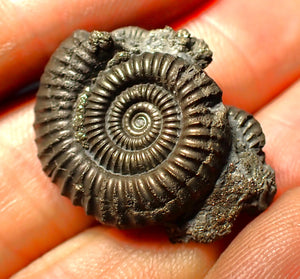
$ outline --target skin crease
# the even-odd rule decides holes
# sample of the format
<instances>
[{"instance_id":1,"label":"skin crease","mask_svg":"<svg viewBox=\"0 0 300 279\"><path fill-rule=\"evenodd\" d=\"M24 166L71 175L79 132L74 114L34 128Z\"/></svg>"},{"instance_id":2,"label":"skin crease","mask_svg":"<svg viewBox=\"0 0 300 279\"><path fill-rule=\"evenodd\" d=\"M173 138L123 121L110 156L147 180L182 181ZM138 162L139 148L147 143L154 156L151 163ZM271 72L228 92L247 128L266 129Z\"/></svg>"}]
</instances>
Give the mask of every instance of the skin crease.
<instances>
[{"instance_id":1,"label":"skin crease","mask_svg":"<svg viewBox=\"0 0 300 279\"><path fill-rule=\"evenodd\" d=\"M86 217L82 209L73 206L69 200L59 195L59 191L44 174L37 158L32 125L33 120L32 101L15 108L0 118L0 225L0 278L6 278L14 274L13 278L205 278L286 278L299 278L300 274L300 186L300 138L299 134L300 116L300 81L300 56L299 51L300 35L300 19L296 12L300 7L300 1L223 0L216 2L200 13L190 15L184 24L173 23L176 28L185 27L198 37L204 38L214 52L214 60L207 71L224 91L224 102L252 111L258 111L256 115L266 135L267 144L265 148L267 160L276 171L278 191L275 201L267 210L247 225L230 243L222 253L229 239L206 245L194 243L172 245L160 229L144 229L127 232L95 225L92 218ZM108 29L127 24L142 24L140 17L135 19L138 3L129 5L127 1L68 1L69 9L68 15L60 16L62 9L61 1L34 1L19 1L1 1L0 11L2 15L0 23L2 33L0 47L0 73L2 90L0 94L9 96L9 89L26 81L38 78L37 64L43 64L59 40L67 36L72 28ZM94 17L88 12L81 17L81 22L77 23L79 10L88 10L94 2L101 6L105 20L94 13ZM154 0L147 4L147 9L159 9L162 18L166 17L166 5L170 5L171 1L160 1L166 3L161 6ZM127 7L119 19L118 2ZM66 18L75 24L64 25ZM116 10L115 22L110 18ZM29 65L31 60L35 65L32 70ZM34 19L42 22L34 25ZM13 52L8 51L13 43ZM19 64L16 74L13 69ZM182 0L182 7L187 2Z\"/></svg>"}]
</instances>

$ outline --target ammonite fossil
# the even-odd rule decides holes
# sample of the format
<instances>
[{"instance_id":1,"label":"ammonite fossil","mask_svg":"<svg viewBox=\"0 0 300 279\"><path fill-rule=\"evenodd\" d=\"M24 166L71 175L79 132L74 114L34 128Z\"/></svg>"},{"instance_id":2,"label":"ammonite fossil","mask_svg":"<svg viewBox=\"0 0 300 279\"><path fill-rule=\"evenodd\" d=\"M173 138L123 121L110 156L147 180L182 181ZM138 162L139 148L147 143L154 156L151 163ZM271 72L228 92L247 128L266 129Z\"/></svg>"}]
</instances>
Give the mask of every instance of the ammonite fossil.
<instances>
[{"instance_id":1,"label":"ammonite fossil","mask_svg":"<svg viewBox=\"0 0 300 279\"><path fill-rule=\"evenodd\" d=\"M136 27L124 27L111 32L88 31L77 31L60 45L51 58L42 76L35 109L35 129L38 154L45 172L61 189L62 194L69 197L75 205L83 206L87 214L94 215L99 222L120 228L131 228L149 225L164 225L172 242L196 241L201 242L210 242L229 233L236 218L243 209L262 211L269 205L276 191L274 172L266 163L262 149L265 140L260 125L251 115L239 109L226 106L222 103L222 92L217 85L203 70L211 61L212 53L204 41L194 38L185 30L174 31L171 27L149 31Z\"/></svg>"}]
</instances>

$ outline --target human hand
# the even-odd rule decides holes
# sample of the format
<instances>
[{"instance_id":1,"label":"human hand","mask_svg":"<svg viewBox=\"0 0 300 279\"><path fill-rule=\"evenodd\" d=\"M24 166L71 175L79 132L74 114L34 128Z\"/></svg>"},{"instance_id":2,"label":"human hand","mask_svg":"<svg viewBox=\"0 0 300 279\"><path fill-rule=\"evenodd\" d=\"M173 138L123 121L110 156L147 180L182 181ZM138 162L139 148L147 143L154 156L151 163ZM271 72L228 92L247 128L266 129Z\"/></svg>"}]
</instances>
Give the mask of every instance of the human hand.
<instances>
[{"instance_id":1,"label":"human hand","mask_svg":"<svg viewBox=\"0 0 300 279\"><path fill-rule=\"evenodd\" d=\"M162 230L158 228L148 228L129 231L121 231L96 224L91 217L86 216L81 208L74 207L68 199L60 196L58 187L52 184L42 171L36 152L33 128L33 101L27 102L1 115L0 122L0 278L6 278L15 273L15 278L300 278L300 187L300 119L300 55L299 51L300 35L299 1L224 0L212 3L207 9L170 25L176 28L187 28L194 36L205 39L215 55L207 71L223 90L225 102L255 113L266 135L265 149L267 161L275 170L278 190L275 201L267 210L248 224L237 235L206 245L197 243L171 244ZM8 96L12 89L31 80L37 79L44 63L60 41L77 28L89 29L110 30L127 24L154 27L155 20L160 20L159 25L170 24L167 17L198 5L196 0L176 1L177 5L171 8L173 1L80 1L70 0L67 4L60 1L3 1L0 5L1 22L0 65L0 94Z\"/></svg>"}]
</instances>

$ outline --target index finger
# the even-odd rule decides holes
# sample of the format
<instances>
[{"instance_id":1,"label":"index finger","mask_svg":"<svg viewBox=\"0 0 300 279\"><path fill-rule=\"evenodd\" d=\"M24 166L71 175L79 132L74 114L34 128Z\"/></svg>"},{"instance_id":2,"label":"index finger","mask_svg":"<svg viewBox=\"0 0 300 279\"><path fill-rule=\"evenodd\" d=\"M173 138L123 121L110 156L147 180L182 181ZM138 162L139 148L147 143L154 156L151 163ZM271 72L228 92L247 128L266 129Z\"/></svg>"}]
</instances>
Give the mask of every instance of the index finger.
<instances>
[{"instance_id":1,"label":"index finger","mask_svg":"<svg viewBox=\"0 0 300 279\"><path fill-rule=\"evenodd\" d=\"M163 1L149 0L133 1L129 0L125 1L120 0L114 1L77 0L59 1L44 0L32 1L28 0L20 1L16 1L2 0L0 6L0 101L5 96L9 96L10 92L34 80L38 79L44 66L50 55L61 41L76 29L85 29L90 30L95 29L106 30L110 30L123 25L138 25L152 27L157 26L170 20L178 16L199 5L199 1L195 0L175 1L169 0Z\"/></svg>"},{"instance_id":2,"label":"index finger","mask_svg":"<svg viewBox=\"0 0 300 279\"><path fill-rule=\"evenodd\" d=\"M244 109L250 112L255 112L296 81L300 76L300 54L299 50L300 38L300 20L299 13L300 1L286 1L283 6L279 1L275 3L271 0L259 1L241 1L230 0L226 1L219 1L199 17L183 26L200 37L204 38L213 52L213 61L207 70L223 91L223 98L224 102Z\"/></svg>"}]
</instances>

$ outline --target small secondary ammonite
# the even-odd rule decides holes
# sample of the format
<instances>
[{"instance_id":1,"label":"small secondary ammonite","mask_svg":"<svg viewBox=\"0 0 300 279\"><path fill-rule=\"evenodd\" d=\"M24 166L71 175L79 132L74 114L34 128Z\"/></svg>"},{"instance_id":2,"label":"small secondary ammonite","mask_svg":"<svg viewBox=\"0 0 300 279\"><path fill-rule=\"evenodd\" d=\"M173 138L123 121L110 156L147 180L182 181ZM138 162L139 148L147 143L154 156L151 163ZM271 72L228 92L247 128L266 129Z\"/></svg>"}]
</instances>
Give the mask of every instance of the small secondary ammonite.
<instances>
[{"instance_id":1,"label":"small secondary ammonite","mask_svg":"<svg viewBox=\"0 0 300 279\"><path fill-rule=\"evenodd\" d=\"M222 92L216 84L203 70L211 61L212 53L204 41L192 37L187 30L174 31L171 27L149 31L136 27L124 27L110 33L97 31L77 31L62 43L52 56L42 76L35 108L35 129L38 154L45 172L61 189L62 194L69 197L75 205L83 206L87 214L94 215L99 222L121 228L130 228L159 224L166 227L171 240L175 242L185 242L189 241L210 242L230 232L234 221L243 209L262 211L269 205L276 191L274 172L265 162L263 150L264 137L259 123L249 114L236 108L225 106L222 102Z\"/></svg>"}]
</instances>

